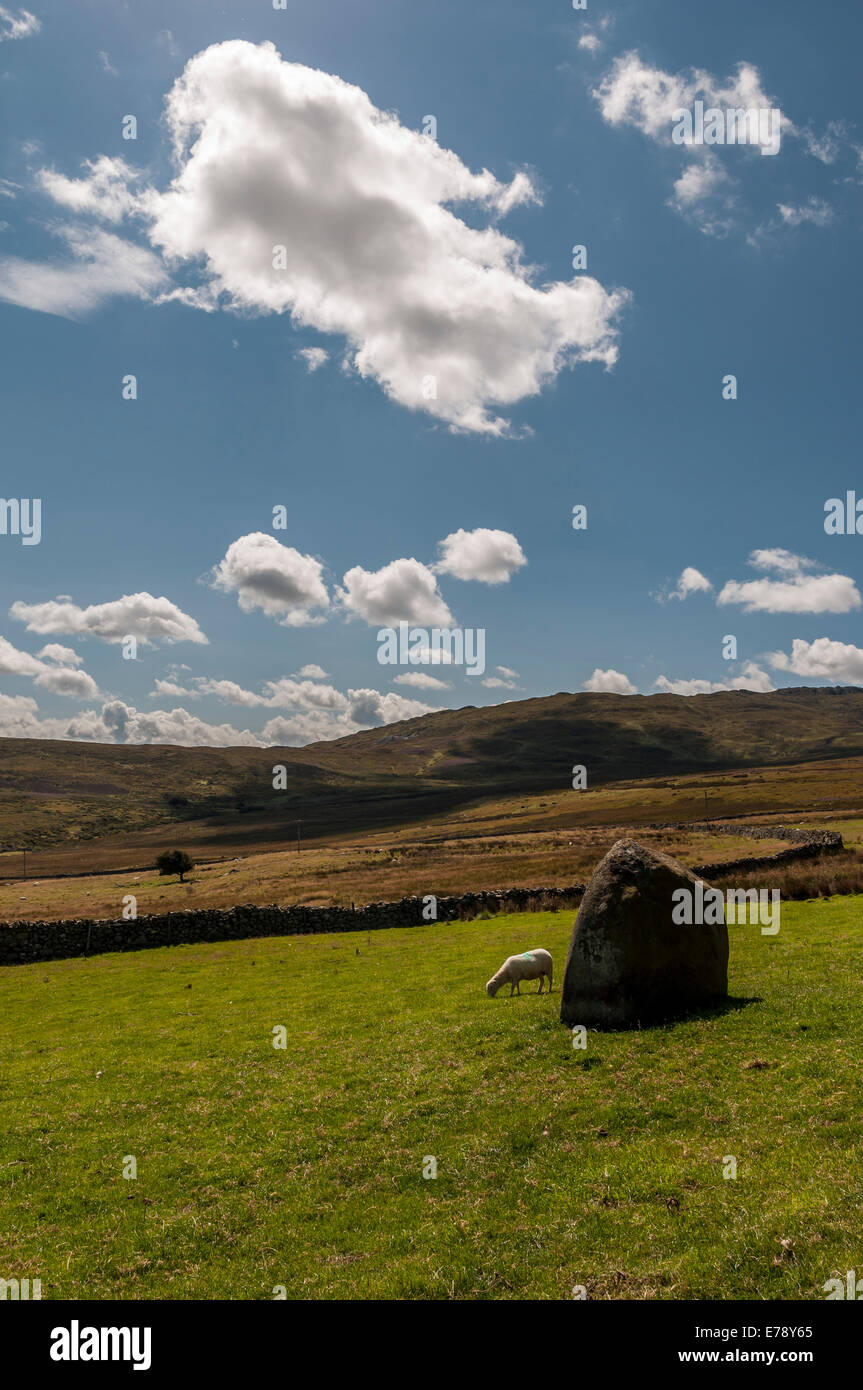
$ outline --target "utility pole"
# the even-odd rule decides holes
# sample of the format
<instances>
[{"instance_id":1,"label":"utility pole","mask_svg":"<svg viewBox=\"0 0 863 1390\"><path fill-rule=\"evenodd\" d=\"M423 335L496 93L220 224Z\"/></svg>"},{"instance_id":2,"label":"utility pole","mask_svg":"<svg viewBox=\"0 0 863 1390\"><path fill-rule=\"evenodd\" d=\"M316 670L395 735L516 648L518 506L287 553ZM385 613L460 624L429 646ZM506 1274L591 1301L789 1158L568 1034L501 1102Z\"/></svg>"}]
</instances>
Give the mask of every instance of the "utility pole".
<instances>
[{"instance_id":1,"label":"utility pole","mask_svg":"<svg viewBox=\"0 0 863 1390\"><path fill-rule=\"evenodd\" d=\"M706 789L704 793L705 801L705 819L706 823L709 823L708 802L708 793Z\"/></svg>"},{"instance_id":2,"label":"utility pole","mask_svg":"<svg viewBox=\"0 0 863 1390\"><path fill-rule=\"evenodd\" d=\"M301 820L297 820L297 853L300 854L301 850Z\"/></svg>"},{"instance_id":3,"label":"utility pole","mask_svg":"<svg viewBox=\"0 0 863 1390\"><path fill-rule=\"evenodd\" d=\"M26 857L27 849L22 847L23 859L23 877L26 881L27 876L26 865Z\"/></svg>"}]
</instances>

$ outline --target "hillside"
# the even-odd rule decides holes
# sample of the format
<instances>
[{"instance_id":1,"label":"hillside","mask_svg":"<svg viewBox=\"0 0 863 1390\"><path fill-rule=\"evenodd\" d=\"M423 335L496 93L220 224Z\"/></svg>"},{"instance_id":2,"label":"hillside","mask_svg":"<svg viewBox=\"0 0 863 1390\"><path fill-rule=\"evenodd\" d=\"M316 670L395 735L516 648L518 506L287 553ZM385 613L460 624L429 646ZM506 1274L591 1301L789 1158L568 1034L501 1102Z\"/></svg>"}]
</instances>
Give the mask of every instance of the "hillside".
<instances>
[{"instance_id":1,"label":"hillside","mask_svg":"<svg viewBox=\"0 0 863 1390\"><path fill-rule=\"evenodd\" d=\"M482 984L505 956L540 940L562 967L572 926L572 911L371 933L211 943L18 967L0 973L0 1016L13 1021L0 1040L4 1122L0 1128L0 1215L10 1271L43 1280L43 1298L269 1299L279 1283L291 1298L568 1299L578 1278L593 1299L822 1299L825 1279L857 1264L863 1179L863 1089L858 1061L863 897L783 906L782 931L774 938L732 926L729 1005L663 1029L590 1035L589 1052L577 1051L558 1020L560 993L488 1000ZM740 1181L722 1180L728 1149L740 1155ZM138 1154L138 1180L122 1182L121 1156ZM285 1051L268 1045L273 1018L288 1029ZM436 1183L424 1182L422 1166L429 1153L440 1163ZM806 1322L793 1310L775 1322Z\"/></svg>"},{"instance_id":2,"label":"hillside","mask_svg":"<svg viewBox=\"0 0 863 1390\"><path fill-rule=\"evenodd\" d=\"M590 789L620 781L831 760L863 755L863 690L852 688L796 688L765 694L726 692L693 697L564 694L479 708L448 710L300 749L202 748L0 739L0 846L42 848L78 841L126 837L189 821L208 824L218 836L229 830L232 845L286 837L299 816L310 830L400 825L486 799L567 790L575 762L586 765ZM271 771L277 762L287 766L287 789L274 792Z\"/></svg>"}]
</instances>

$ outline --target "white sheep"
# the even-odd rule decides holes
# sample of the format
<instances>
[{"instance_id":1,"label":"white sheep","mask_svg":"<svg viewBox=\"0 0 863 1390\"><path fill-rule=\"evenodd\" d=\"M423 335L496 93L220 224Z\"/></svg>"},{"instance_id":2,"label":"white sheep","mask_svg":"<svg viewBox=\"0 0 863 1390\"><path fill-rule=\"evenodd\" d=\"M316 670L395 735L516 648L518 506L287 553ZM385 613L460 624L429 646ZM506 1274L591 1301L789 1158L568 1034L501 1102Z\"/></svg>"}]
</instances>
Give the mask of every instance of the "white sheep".
<instances>
[{"instance_id":1,"label":"white sheep","mask_svg":"<svg viewBox=\"0 0 863 1390\"><path fill-rule=\"evenodd\" d=\"M490 997L494 997L502 985L508 982L511 984L510 998L514 992L520 995L519 981L539 978L539 989L537 993L542 994L543 976L548 980L548 992L551 992L553 976L553 964L551 954L543 949L534 949L519 955L510 956L485 986Z\"/></svg>"}]
</instances>

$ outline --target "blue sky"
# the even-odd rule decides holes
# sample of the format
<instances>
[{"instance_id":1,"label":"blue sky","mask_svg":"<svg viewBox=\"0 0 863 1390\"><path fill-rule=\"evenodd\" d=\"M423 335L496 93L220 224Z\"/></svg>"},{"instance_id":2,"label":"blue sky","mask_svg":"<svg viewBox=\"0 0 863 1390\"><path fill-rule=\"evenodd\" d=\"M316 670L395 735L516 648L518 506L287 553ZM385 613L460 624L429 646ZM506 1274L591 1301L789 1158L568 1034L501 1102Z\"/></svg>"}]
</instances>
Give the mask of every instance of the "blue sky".
<instances>
[{"instance_id":1,"label":"blue sky","mask_svg":"<svg viewBox=\"0 0 863 1390\"><path fill-rule=\"evenodd\" d=\"M0 533L0 734L187 743L307 743L423 711L591 688L640 692L863 682L857 535L825 534L825 501L863 488L859 465L861 336L858 297L863 131L856 70L862 19L848 5L636 3L418 3L212 4L31 3L34 11L1 7L0 317L4 336L2 497L42 500L41 541ZM459 665L381 666L377 630L398 621L485 630L486 671L472 677ZM674 145L670 112L694 103L782 110L781 148ZM572 270L572 246L587 246L587 270ZM571 527L573 505L587 506L587 529ZM722 399L725 375L737 377L737 400ZM123 659L125 635L137 636L137 660ZM726 635L737 638L737 660L722 659ZM121 395L127 374L137 378L137 400ZM137 139L122 138L126 115L137 119Z\"/></svg>"}]
</instances>

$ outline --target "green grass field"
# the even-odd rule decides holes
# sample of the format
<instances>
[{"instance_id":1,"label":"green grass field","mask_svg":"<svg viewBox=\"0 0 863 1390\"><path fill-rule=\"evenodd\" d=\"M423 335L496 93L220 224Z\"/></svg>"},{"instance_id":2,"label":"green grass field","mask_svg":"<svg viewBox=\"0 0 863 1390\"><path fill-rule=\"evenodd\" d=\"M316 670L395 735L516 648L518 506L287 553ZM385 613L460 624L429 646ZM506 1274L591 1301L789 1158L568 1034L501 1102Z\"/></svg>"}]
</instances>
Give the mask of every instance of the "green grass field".
<instances>
[{"instance_id":1,"label":"green grass field","mask_svg":"<svg viewBox=\"0 0 863 1390\"><path fill-rule=\"evenodd\" d=\"M0 975L2 1086L0 1097L0 1276L42 1278L43 1298L269 1299L282 1284L289 1298L569 1298L580 1283L591 1298L822 1299L825 1279L863 1266L863 1083L859 1063L863 897L785 904L778 937L732 926L729 1010L645 1032L588 1035L587 1051L576 1051L558 1019L560 981L573 913L541 914L378 933L256 940L7 968ZM552 950L558 975L553 996L488 999L482 985L508 954L538 945ZM422 1178L427 1155L437 1158L438 1178ZM737 1180L722 1177L727 1155L737 1159ZM137 1180L123 1179L124 1159L137 1160ZM287 1028L287 1049L272 1046L277 1025Z\"/></svg>"}]
</instances>

